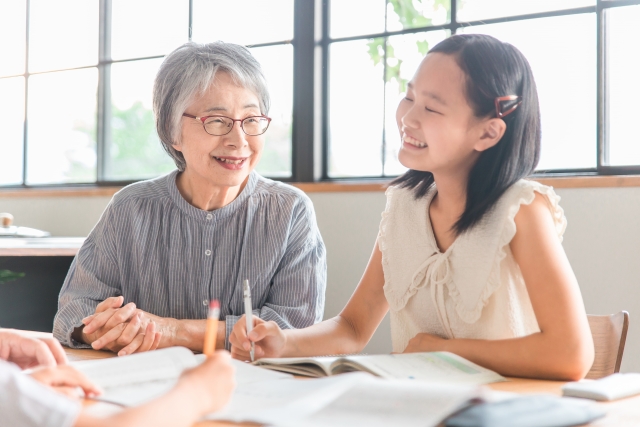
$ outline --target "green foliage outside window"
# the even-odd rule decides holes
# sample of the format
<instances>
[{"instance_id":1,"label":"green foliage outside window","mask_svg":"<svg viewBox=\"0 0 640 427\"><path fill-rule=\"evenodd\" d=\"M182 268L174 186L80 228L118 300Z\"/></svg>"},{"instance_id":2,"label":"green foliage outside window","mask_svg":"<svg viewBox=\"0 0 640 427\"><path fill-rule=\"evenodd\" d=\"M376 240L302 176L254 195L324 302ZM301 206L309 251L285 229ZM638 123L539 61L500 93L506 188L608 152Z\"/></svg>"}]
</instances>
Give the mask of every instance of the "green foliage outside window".
<instances>
[{"instance_id":1,"label":"green foliage outside window","mask_svg":"<svg viewBox=\"0 0 640 427\"><path fill-rule=\"evenodd\" d=\"M108 158L109 159L108 174L110 179L118 179L127 180L133 177L140 178L151 178L175 169L175 164L163 149L155 130L155 123L153 112L145 107L141 102L135 102L131 107L125 110L120 110L114 105L112 109L111 143L108 147L110 151Z\"/></svg>"},{"instance_id":2,"label":"green foliage outside window","mask_svg":"<svg viewBox=\"0 0 640 427\"><path fill-rule=\"evenodd\" d=\"M392 6L393 11L397 16L400 23L404 29L423 27L432 25L432 19L425 16L416 6L430 6L434 12L443 7L447 12L447 20L451 19L450 1L457 1L455 0L388 0L388 5ZM400 94L405 92L408 80L401 77L400 72L403 60L396 57L395 50L391 43L387 41L386 50L386 68L385 83L395 80L398 85ZM367 45L369 54L374 64L377 65L382 62L385 56L384 38L372 39ZM424 40L416 41L416 49L423 57L427 53L430 47L428 41Z\"/></svg>"}]
</instances>

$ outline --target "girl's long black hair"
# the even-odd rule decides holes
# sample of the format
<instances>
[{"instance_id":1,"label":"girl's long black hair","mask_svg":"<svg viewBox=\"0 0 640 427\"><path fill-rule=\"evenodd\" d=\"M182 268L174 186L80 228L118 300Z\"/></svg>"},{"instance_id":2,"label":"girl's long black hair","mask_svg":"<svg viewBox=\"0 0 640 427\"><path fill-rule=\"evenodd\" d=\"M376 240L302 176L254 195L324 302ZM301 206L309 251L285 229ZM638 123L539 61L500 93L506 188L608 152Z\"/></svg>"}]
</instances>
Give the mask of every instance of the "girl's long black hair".
<instances>
[{"instance_id":1,"label":"girl's long black hair","mask_svg":"<svg viewBox=\"0 0 640 427\"><path fill-rule=\"evenodd\" d=\"M520 51L513 46L486 35L466 34L451 36L433 47L429 52L453 55L466 76L466 96L477 117L496 117L494 100L499 96L520 95L522 103L511 113L503 119L507 125L504 135L496 145L482 152L471 170L468 178L465 210L453 227L457 236L478 223L512 184L534 172L539 160L541 135L539 104L535 82L529 63ZM399 187L414 189L415 198L423 197L434 182L432 172L410 170L390 183Z\"/></svg>"}]
</instances>

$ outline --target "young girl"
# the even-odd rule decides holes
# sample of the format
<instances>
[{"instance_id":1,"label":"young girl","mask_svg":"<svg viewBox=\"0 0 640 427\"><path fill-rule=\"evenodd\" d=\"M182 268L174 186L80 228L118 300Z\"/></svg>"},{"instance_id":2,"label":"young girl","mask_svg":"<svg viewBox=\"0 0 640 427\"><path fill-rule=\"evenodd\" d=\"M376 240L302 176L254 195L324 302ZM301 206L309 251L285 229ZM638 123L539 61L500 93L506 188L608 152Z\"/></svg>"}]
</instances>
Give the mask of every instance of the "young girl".
<instances>
[{"instance_id":1,"label":"young girl","mask_svg":"<svg viewBox=\"0 0 640 427\"><path fill-rule=\"evenodd\" d=\"M593 364L593 344L578 284L560 242L567 223L552 188L524 179L534 171L539 159L541 133L538 97L530 66L522 54L513 46L486 35L455 35L436 45L423 60L397 110L397 124L403 141L398 160L410 170L391 183L376 245L360 283L343 311L336 317L301 330L281 330L276 323L256 320L257 325L247 338L244 320L238 321L230 338L233 357L247 360L251 341L255 342L256 357L304 356L361 352L389 309L394 352L449 351L507 376L573 380L581 379Z\"/></svg>"}]
</instances>

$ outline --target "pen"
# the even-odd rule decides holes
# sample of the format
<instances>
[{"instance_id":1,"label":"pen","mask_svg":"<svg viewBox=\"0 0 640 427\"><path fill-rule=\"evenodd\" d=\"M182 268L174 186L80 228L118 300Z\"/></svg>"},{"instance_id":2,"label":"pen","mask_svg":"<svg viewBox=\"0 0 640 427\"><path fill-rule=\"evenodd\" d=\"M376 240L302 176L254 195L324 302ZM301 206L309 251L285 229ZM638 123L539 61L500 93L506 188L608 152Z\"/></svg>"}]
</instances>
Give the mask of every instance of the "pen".
<instances>
[{"instance_id":1,"label":"pen","mask_svg":"<svg viewBox=\"0 0 640 427\"><path fill-rule=\"evenodd\" d=\"M214 354L217 336L218 325L220 310L220 306L219 301L215 299L210 301L209 309L207 319L205 336L204 341L204 345L203 352L206 356L210 356Z\"/></svg>"},{"instance_id":2,"label":"pen","mask_svg":"<svg viewBox=\"0 0 640 427\"><path fill-rule=\"evenodd\" d=\"M246 278L243 283L243 292L246 322L247 335L251 332L253 327L252 310L251 294L249 284L249 282ZM254 343L251 341L251 347L250 354L251 362L253 362L255 353Z\"/></svg>"}]
</instances>

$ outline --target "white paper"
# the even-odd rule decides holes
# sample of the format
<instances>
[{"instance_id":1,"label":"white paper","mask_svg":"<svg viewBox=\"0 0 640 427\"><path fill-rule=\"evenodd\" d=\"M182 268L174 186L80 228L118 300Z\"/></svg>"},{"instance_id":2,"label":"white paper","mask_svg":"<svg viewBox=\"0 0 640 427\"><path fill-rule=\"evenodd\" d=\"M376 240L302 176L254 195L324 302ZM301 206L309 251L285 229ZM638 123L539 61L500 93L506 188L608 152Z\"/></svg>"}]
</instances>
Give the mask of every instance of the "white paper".
<instances>
[{"instance_id":1,"label":"white paper","mask_svg":"<svg viewBox=\"0 0 640 427\"><path fill-rule=\"evenodd\" d=\"M185 347L171 347L150 352L139 353L126 356L76 362L70 363L73 367L79 370L95 383L104 389L132 384L137 384L149 381L168 380L177 378L183 370L196 366L197 362L192 352Z\"/></svg>"},{"instance_id":2,"label":"white paper","mask_svg":"<svg viewBox=\"0 0 640 427\"><path fill-rule=\"evenodd\" d=\"M113 403L124 406L138 406L154 399L166 393L175 386L181 373L185 370L196 366L203 362L206 356L200 355L194 356L191 351L183 347L172 347L159 350L115 358L75 362L71 364L82 372L95 383L102 388L104 393L95 399L102 401ZM236 360L231 360L232 364L235 368L235 379L238 386L263 381L270 381L293 378L288 374L264 370Z\"/></svg>"},{"instance_id":3,"label":"white paper","mask_svg":"<svg viewBox=\"0 0 640 427\"><path fill-rule=\"evenodd\" d=\"M404 380L382 380L374 378L369 378L352 387L325 407L301 420L293 420L274 424L283 427L349 427L356 426L379 427L397 426L410 427L423 427L436 426L445 418L467 404L469 400L478 395L477 389L473 387L442 384L428 384Z\"/></svg>"},{"instance_id":4,"label":"white paper","mask_svg":"<svg viewBox=\"0 0 640 427\"><path fill-rule=\"evenodd\" d=\"M209 415L206 419L242 422L249 421L284 427L309 427L396 426L434 426L474 398L480 396L480 390L474 386L443 384L430 384L406 380L386 380L360 372L356 372L317 379L297 379L259 382L238 387L234 393L230 403L223 411Z\"/></svg>"},{"instance_id":5,"label":"white paper","mask_svg":"<svg viewBox=\"0 0 640 427\"><path fill-rule=\"evenodd\" d=\"M298 420L318 411L340 396L347 390L367 378L371 378L370 374L360 373L353 373L330 377L326 377L318 379L285 379L247 384L237 387L229 404L222 411L208 415L206 419L224 420L240 422L245 421L250 421L268 424L275 424Z\"/></svg>"}]
</instances>

